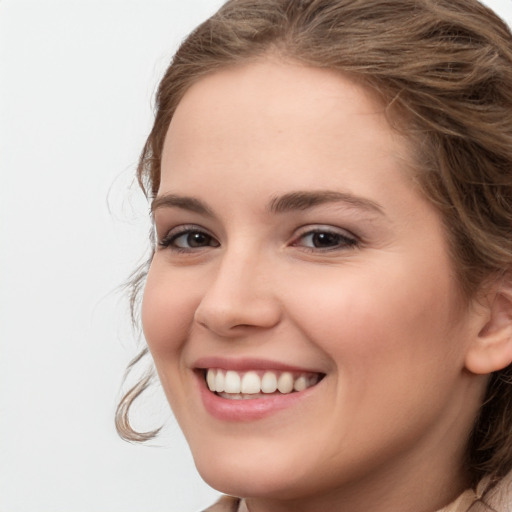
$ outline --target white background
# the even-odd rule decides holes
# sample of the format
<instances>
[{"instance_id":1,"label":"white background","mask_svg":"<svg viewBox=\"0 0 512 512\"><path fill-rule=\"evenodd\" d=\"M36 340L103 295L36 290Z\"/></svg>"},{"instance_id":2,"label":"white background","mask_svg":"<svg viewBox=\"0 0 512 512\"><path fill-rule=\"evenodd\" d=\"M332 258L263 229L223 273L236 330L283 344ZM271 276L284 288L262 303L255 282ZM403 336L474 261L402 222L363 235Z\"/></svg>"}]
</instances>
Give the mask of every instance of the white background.
<instances>
[{"instance_id":1,"label":"white background","mask_svg":"<svg viewBox=\"0 0 512 512\"><path fill-rule=\"evenodd\" d=\"M113 415L124 368L136 351L135 337L130 330L127 303L117 288L145 254L149 224L147 203L132 183L136 160L151 125L153 92L179 40L220 5L222 0L0 0L0 512L194 512L214 501L217 494L200 481L178 427L170 418L164 436L149 447L131 445L118 439L113 426ZM156 389L155 396L140 408L147 427L168 416L166 404ZM488 4L512 23L512 0L488 0Z\"/></svg>"}]
</instances>

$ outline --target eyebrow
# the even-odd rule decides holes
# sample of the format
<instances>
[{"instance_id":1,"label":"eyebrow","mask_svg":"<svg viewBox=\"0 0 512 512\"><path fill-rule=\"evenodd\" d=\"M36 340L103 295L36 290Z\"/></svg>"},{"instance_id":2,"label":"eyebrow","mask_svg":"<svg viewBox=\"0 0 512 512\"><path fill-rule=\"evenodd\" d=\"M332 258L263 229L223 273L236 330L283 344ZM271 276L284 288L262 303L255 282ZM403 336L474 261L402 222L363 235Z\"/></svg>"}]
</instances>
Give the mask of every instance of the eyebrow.
<instances>
[{"instance_id":1,"label":"eyebrow","mask_svg":"<svg viewBox=\"0 0 512 512\"><path fill-rule=\"evenodd\" d=\"M339 202L346 203L356 208L384 215L383 207L375 201L348 193L329 191L296 191L272 199L269 206L269 210L274 213L283 213L295 210L305 210L322 204Z\"/></svg>"},{"instance_id":2,"label":"eyebrow","mask_svg":"<svg viewBox=\"0 0 512 512\"><path fill-rule=\"evenodd\" d=\"M163 195L156 197L151 204L151 212L153 213L158 209L166 207L172 207L179 208L211 217L215 216L213 212L205 203L198 199L193 197L174 195L176 194L163 194Z\"/></svg>"},{"instance_id":3,"label":"eyebrow","mask_svg":"<svg viewBox=\"0 0 512 512\"><path fill-rule=\"evenodd\" d=\"M384 215L383 209L379 204L372 200L353 195L349 193L329 191L295 191L274 198L270 201L267 209L272 213L284 213L296 210L306 210L324 204L341 202L360 209L379 214ZM151 211L154 215L155 211L162 208L178 208L190 211L210 217L215 217L214 212L202 201L194 197L171 194L163 194L155 198L151 205Z\"/></svg>"}]
</instances>

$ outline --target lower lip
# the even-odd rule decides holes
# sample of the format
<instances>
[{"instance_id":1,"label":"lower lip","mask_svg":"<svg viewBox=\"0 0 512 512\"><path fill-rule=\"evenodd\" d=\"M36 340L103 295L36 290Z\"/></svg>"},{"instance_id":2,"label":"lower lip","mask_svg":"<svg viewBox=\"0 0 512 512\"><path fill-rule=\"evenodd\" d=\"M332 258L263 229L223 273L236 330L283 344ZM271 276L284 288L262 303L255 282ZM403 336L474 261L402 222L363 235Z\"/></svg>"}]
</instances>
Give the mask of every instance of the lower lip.
<instances>
[{"instance_id":1,"label":"lower lip","mask_svg":"<svg viewBox=\"0 0 512 512\"><path fill-rule=\"evenodd\" d=\"M319 384L311 387L303 391L286 394L272 395L262 398L235 400L223 398L210 391L207 386L202 375L198 375L199 385L202 402L207 412L214 417L223 421L244 422L253 421L267 417L280 411L291 407L308 397L311 393Z\"/></svg>"}]
</instances>

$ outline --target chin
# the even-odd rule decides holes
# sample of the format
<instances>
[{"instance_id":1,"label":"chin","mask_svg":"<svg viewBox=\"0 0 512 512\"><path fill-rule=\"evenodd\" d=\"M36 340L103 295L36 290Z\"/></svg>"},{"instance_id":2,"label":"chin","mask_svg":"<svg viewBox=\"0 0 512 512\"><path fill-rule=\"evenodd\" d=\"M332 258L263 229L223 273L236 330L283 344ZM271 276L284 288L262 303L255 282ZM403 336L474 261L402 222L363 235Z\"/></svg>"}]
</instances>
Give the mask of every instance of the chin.
<instances>
[{"instance_id":1,"label":"chin","mask_svg":"<svg viewBox=\"0 0 512 512\"><path fill-rule=\"evenodd\" d=\"M263 497L287 499L300 493L302 475L295 471L290 471L291 466L297 468L297 463L284 460L282 452L278 460L268 454L264 454L259 458L243 453L221 455L203 452L200 456L194 458L198 471L205 482L213 488L225 494L240 497Z\"/></svg>"}]
</instances>

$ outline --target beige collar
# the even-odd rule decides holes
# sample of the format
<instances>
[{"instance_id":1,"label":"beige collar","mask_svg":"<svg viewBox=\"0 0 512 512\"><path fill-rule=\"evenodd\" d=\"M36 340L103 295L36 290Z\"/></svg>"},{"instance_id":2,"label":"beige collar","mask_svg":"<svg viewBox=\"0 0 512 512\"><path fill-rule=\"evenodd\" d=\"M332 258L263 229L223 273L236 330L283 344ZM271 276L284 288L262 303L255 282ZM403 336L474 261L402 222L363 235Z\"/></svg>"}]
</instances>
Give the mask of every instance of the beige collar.
<instances>
[{"instance_id":1,"label":"beige collar","mask_svg":"<svg viewBox=\"0 0 512 512\"><path fill-rule=\"evenodd\" d=\"M478 501L479 497L474 490L469 489L461 494L456 500L447 506L437 511L438 512L467 512L474 503Z\"/></svg>"}]
</instances>

